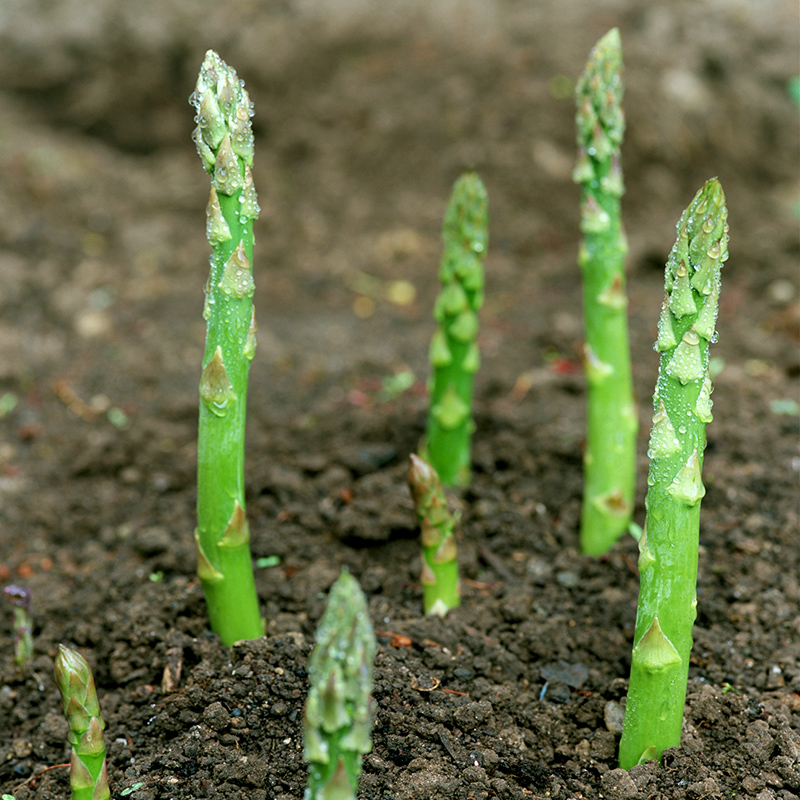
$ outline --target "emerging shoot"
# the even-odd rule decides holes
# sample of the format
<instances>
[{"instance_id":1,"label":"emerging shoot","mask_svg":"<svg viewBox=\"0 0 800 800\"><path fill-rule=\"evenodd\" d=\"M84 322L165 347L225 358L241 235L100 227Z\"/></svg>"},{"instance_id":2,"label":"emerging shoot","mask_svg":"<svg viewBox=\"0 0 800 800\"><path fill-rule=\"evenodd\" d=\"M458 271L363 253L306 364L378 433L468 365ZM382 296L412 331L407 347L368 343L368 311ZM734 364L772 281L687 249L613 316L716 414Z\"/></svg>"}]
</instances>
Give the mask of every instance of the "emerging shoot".
<instances>
[{"instance_id":1,"label":"emerging shoot","mask_svg":"<svg viewBox=\"0 0 800 800\"><path fill-rule=\"evenodd\" d=\"M580 532L582 552L595 556L604 555L627 529L634 505L637 417L633 394L629 348L624 263L628 245L621 225L620 199L624 191L620 154L625 125L621 104L623 91L620 34L615 27L596 44L576 88L578 158L572 177L581 187L581 228L583 239L578 258L583 277L585 341L584 360L587 383L587 429L584 462L584 491Z\"/></svg>"},{"instance_id":2,"label":"emerging shoot","mask_svg":"<svg viewBox=\"0 0 800 800\"><path fill-rule=\"evenodd\" d=\"M64 711L69 723L68 740L71 746L70 784L72 800L108 800L110 796L106 768L104 739L103 732L105 725L100 713L99 703L91 670L84 658L74 650L59 644L59 651L55 661L55 680L62 697Z\"/></svg>"},{"instance_id":3,"label":"emerging shoot","mask_svg":"<svg viewBox=\"0 0 800 800\"><path fill-rule=\"evenodd\" d=\"M680 219L677 238L666 265L665 293L655 348L662 355L653 404L654 413L648 453L650 464L646 502L647 518L639 543L640 588L630 681L620 752L620 766L629 769L644 759L659 759L664 749L680 745L680 740L696 606L700 504L705 492L701 476L707 423L711 421L711 380L709 374L709 343L716 340L715 328L720 288L720 272L727 255L728 227L724 193L717 179L711 179L700 190Z\"/></svg>"},{"instance_id":4,"label":"emerging shoot","mask_svg":"<svg viewBox=\"0 0 800 800\"><path fill-rule=\"evenodd\" d=\"M477 340L478 316L484 297L484 278L483 263L488 247L488 201L485 187L476 173L463 174L456 182L446 212L443 229L443 252L439 275L442 288L434 309L434 315L438 326L430 345L429 355L432 368L430 402L424 456L434 468L445 486L466 486L470 483L471 461L471 439L474 428L472 408L474 377L479 367L480 358Z\"/></svg>"},{"instance_id":5,"label":"emerging shoot","mask_svg":"<svg viewBox=\"0 0 800 800\"><path fill-rule=\"evenodd\" d=\"M426 614L445 616L449 610L460 605L460 592L455 531L455 520L448 510L446 497L440 480L433 467L412 453L408 473L408 484L420 525L422 554L422 566L421 581L423 589L424 610Z\"/></svg>"},{"instance_id":6,"label":"emerging shoot","mask_svg":"<svg viewBox=\"0 0 800 800\"><path fill-rule=\"evenodd\" d=\"M31 660L33 654L32 621L30 612L31 604L31 591L27 588L11 585L4 589L5 596L14 607L14 621L13 625L15 638L15 661L19 667L25 667Z\"/></svg>"},{"instance_id":7,"label":"emerging shoot","mask_svg":"<svg viewBox=\"0 0 800 800\"><path fill-rule=\"evenodd\" d=\"M212 178L205 231L213 251L203 313L208 325L200 386L197 524L198 576L204 590L211 628L227 646L238 640L259 638L264 631L254 584L244 497L244 440L248 375L256 344L256 325L252 299L255 287L252 272L253 246L253 222L259 211L251 170L253 162L252 104L239 76L214 51L207 51L191 101L197 110L194 138L203 166Z\"/></svg>"},{"instance_id":8,"label":"emerging shoot","mask_svg":"<svg viewBox=\"0 0 800 800\"><path fill-rule=\"evenodd\" d=\"M377 646L364 595L358 583L345 568L330 590L327 605L316 632L316 645L309 660L308 671L310 687L304 715L304 756L309 766L308 786L304 800L355 800L363 756L372 750L371 734L374 714L371 694L373 686L373 663Z\"/></svg>"}]
</instances>

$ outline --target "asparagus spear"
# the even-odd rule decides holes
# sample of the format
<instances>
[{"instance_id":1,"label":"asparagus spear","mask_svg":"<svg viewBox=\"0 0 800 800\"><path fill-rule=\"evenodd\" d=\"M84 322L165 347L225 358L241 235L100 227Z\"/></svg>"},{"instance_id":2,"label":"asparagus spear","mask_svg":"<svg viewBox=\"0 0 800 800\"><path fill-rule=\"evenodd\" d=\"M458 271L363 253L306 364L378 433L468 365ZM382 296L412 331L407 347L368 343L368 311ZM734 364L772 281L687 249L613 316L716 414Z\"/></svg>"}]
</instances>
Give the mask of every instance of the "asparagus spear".
<instances>
[{"instance_id":1,"label":"asparagus spear","mask_svg":"<svg viewBox=\"0 0 800 800\"><path fill-rule=\"evenodd\" d=\"M203 313L208 325L200 388L197 525L198 575L204 590L212 630L228 645L238 640L261 637L263 629L254 582L244 498L244 442L247 386L250 363L254 355L256 326L253 304L253 222L259 211L251 170L253 161L252 104L239 76L213 50L207 52L190 102L198 109L193 137L205 170L212 176L205 231L213 251Z\"/></svg>"},{"instance_id":2,"label":"asparagus spear","mask_svg":"<svg viewBox=\"0 0 800 800\"><path fill-rule=\"evenodd\" d=\"M628 333L624 267L627 245L620 218L620 199L624 189L619 153L625 128L621 102L623 91L620 36L616 27L603 36L594 48L576 89L578 158L572 178L581 185L581 228L584 238L578 257L583 276L585 337L584 358L588 387L586 447L584 457L584 491L580 534L582 551L594 556L604 555L625 531L631 519L635 488L637 416L633 396Z\"/></svg>"},{"instance_id":3,"label":"asparagus spear","mask_svg":"<svg viewBox=\"0 0 800 800\"><path fill-rule=\"evenodd\" d=\"M677 238L666 265L666 294L660 317L656 348L661 354L659 374L654 395L654 413L649 446L650 466L646 501L647 519L639 543L640 592L626 712L620 750L620 765L626 770L644 758L659 758L665 748L679 745L695 616L700 504L705 492L701 477L706 424L711 421L711 381L708 370L710 342L716 340L715 326L720 288L720 271L727 256L728 227L724 193L717 179L711 179L702 187L680 219Z\"/></svg>"},{"instance_id":4,"label":"asparagus spear","mask_svg":"<svg viewBox=\"0 0 800 800\"><path fill-rule=\"evenodd\" d=\"M411 454L408 474L408 483L421 528L422 562L422 578L424 609L426 614L445 616L450 609L460 605L459 575L455 537L455 520L448 510L446 497L439 477L433 467L416 455Z\"/></svg>"},{"instance_id":5,"label":"asparagus spear","mask_svg":"<svg viewBox=\"0 0 800 800\"><path fill-rule=\"evenodd\" d=\"M310 686L304 717L304 756L309 765L309 777L305 800L355 800L363 755L372 750L373 702L371 698L373 683L373 662L377 646L364 595L357 581L344 569L330 591L326 608L316 632L316 645L309 660L308 671Z\"/></svg>"},{"instance_id":6,"label":"asparagus spear","mask_svg":"<svg viewBox=\"0 0 800 800\"><path fill-rule=\"evenodd\" d=\"M108 800L110 793L107 777L103 731L105 727L100 711L92 672L84 658L74 650L59 644L54 670L56 683L61 694L64 711L69 723L68 740L71 746L71 761L70 780L72 800Z\"/></svg>"},{"instance_id":7,"label":"asparagus spear","mask_svg":"<svg viewBox=\"0 0 800 800\"><path fill-rule=\"evenodd\" d=\"M477 340L478 322L477 314L483 303L484 275L482 263L488 246L488 214L486 189L477 174L470 172L463 175L456 181L446 212L443 229L444 248L439 275L442 288L433 311L438 327L431 342L429 354L432 367L431 394L424 455L437 472L445 486L467 485L470 479L471 459L471 439L474 428L472 405L474 377L480 362Z\"/></svg>"},{"instance_id":8,"label":"asparagus spear","mask_svg":"<svg viewBox=\"0 0 800 800\"><path fill-rule=\"evenodd\" d=\"M33 652L32 623L30 612L31 602L31 593L30 589L14 585L4 588L4 594L14 607L15 660L19 667L23 667L31 660Z\"/></svg>"}]
</instances>

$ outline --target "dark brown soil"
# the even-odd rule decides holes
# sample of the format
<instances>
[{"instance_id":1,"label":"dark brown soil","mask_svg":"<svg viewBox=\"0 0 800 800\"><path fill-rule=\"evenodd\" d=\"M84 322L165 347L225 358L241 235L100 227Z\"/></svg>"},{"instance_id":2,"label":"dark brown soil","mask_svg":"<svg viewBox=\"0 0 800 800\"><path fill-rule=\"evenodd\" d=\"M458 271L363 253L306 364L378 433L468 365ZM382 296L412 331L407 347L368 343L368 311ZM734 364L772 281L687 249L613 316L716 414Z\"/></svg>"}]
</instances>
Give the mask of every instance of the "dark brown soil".
<instances>
[{"instance_id":1,"label":"dark brown soil","mask_svg":"<svg viewBox=\"0 0 800 800\"><path fill-rule=\"evenodd\" d=\"M78 647L93 666L104 713L113 798L300 800L305 783L300 719L307 687L304 668L327 590L344 564L361 580L378 633L374 751L365 759L360 798L395 800L518 798L669 800L800 797L800 613L798 513L798 116L786 88L798 65L797 6L781 1L704 2L412 3L375 18L361 4L286 3L269 11L243 1L198 22L194 3L118 3L46 4L10 3L0 30L0 294L0 583L28 585L34 594L35 656L29 671L14 669L10 606L0 617L0 788L20 800L67 797L66 728L51 673L58 642ZM591 45L613 24L621 28L627 70L625 167L631 334L642 427L638 521L643 519L649 401L658 364L652 348L667 256L679 214L705 179L718 174L729 200L732 256L724 270L714 420L708 431L696 624L683 745L628 773L615 769L619 718L626 688L637 592L636 543L627 538L599 562L576 553L585 393L576 357L582 337L577 249L577 191L570 181L573 134L569 79L580 73ZM256 181L263 211L257 230L259 347L252 371L246 469L254 557L280 560L256 571L268 636L226 650L207 629L193 550L197 392L204 328L201 312L207 245L203 234L207 183L191 143L192 111L186 102L205 48L213 46L240 71L256 103ZM422 431L442 213L453 181L466 166L478 169L489 189L492 217L472 487L452 497L462 513L463 606L443 620L421 617L416 531L403 473ZM384 391L383 378L412 370L416 383L398 397ZM413 284L415 300L398 304L398 280Z\"/></svg>"}]
</instances>

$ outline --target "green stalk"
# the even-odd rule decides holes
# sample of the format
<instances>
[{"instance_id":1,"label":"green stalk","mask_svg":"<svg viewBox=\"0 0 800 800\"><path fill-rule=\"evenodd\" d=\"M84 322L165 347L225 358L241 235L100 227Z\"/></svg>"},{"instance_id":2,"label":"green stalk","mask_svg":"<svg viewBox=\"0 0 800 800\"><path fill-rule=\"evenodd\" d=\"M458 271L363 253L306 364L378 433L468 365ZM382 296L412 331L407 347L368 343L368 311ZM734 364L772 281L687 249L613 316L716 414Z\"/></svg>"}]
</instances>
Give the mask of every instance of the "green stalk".
<instances>
[{"instance_id":1,"label":"green stalk","mask_svg":"<svg viewBox=\"0 0 800 800\"><path fill-rule=\"evenodd\" d=\"M94 682L90 667L80 654L60 644L54 670L56 683L62 697L64 711L69 723L68 740L71 746L70 784L72 800L108 800L110 793L107 776L103 732L105 725L101 715Z\"/></svg>"},{"instance_id":2,"label":"green stalk","mask_svg":"<svg viewBox=\"0 0 800 800\"><path fill-rule=\"evenodd\" d=\"M654 414L648 453L650 464L646 502L647 518L639 543L640 590L628 696L620 753L620 765L627 770L644 758L660 758L664 748L679 746L695 617L700 505L705 492L701 475L707 423L711 421L711 381L708 370L710 341L715 341L721 268L727 257L728 227L724 193L716 178L705 183L679 221L677 239L666 265L665 297L660 318L656 348L661 354L660 368L654 396Z\"/></svg>"},{"instance_id":3,"label":"green stalk","mask_svg":"<svg viewBox=\"0 0 800 800\"><path fill-rule=\"evenodd\" d=\"M357 581L344 569L330 591L326 608L316 632L316 645L309 659L308 671L310 686L304 716L304 756L309 765L308 786L304 800L355 800L364 755L372 750L371 734L374 714L371 694L373 686L373 665L377 644L369 616L366 599Z\"/></svg>"},{"instance_id":4,"label":"green stalk","mask_svg":"<svg viewBox=\"0 0 800 800\"><path fill-rule=\"evenodd\" d=\"M14 607L15 660L19 667L24 668L32 658L33 652L32 621L30 612L31 602L31 593L30 589L14 585L4 588L4 594Z\"/></svg>"},{"instance_id":5,"label":"green stalk","mask_svg":"<svg viewBox=\"0 0 800 800\"><path fill-rule=\"evenodd\" d=\"M582 552L595 556L605 554L625 531L630 521L634 504L637 420L631 377L624 264L628 245L621 225L620 199L624 191L619 154L625 127L621 103L623 91L620 35L616 28L608 32L595 46L576 88L578 156L573 178L581 187L581 227L583 239L578 258L583 277L585 338L584 357L588 388L586 445L584 459L584 490L580 536Z\"/></svg>"},{"instance_id":6,"label":"green stalk","mask_svg":"<svg viewBox=\"0 0 800 800\"><path fill-rule=\"evenodd\" d=\"M214 51L207 51L198 79L197 87L189 101L198 109L193 137L206 172L211 174L211 188L207 211L206 234L213 251L203 314L208 326L200 389L198 448L198 525L195 535L198 553L198 575L205 594L211 628L227 646L238 640L259 638L264 630L255 589L244 497L244 442L248 375L256 344L256 327L253 303L253 222L259 211L251 170L253 161L252 106L247 93L237 75Z\"/></svg>"},{"instance_id":7,"label":"green stalk","mask_svg":"<svg viewBox=\"0 0 800 800\"><path fill-rule=\"evenodd\" d=\"M455 520L448 510L446 497L440 479L433 467L416 455L411 454L407 480L421 528L422 566L421 581L423 589L424 610L426 614L444 616L451 609L460 606L460 594L459 575L455 537Z\"/></svg>"},{"instance_id":8,"label":"green stalk","mask_svg":"<svg viewBox=\"0 0 800 800\"><path fill-rule=\"evenodd\" d=\"M442 288L433 311L438 327L431 342L429 355L432 367L431 393L424 454L446 486L469 485L471 468L471 439L474 428L472 409L474 377L479 367L480 359L477 341L478 312L483 303L484 283L483 261L488 247L488 214L486 189L476 173L463 174L456 182L446 212L443 229L444 248L439 275Z\"/></svg>"}]
</instances>

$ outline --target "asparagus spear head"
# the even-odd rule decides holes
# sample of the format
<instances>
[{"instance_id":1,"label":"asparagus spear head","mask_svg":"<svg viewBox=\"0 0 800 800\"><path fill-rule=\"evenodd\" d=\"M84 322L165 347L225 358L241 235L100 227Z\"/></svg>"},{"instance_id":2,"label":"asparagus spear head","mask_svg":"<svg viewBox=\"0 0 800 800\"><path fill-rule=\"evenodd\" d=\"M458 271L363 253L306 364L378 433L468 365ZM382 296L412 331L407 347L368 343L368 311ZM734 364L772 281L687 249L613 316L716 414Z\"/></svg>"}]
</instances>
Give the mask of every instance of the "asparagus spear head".
<instances>
[{"instance_id":1,"label":"asparagus spear head","mask_svg":"<svg viewBox=\"0 0 800 800\"><path fill-rule=\"evenodd\" d=\"M377 645L367 609L366 600L357 581L344 569L331 589L326 608L316 633L316 644L309 661L308 670L310 687L304 717L305 758L309 765L308 789L305 796L306 800L355 800L363 755L371 751L373 664Z\"/></svg>"},{"instance_id":2,"label":"asparagus spear head","mask_svg":"<svg viewBox=\"0 0 800 800\"><path fill-rule=\"evenodd\" d=\"M425 614L444 616L447 611L460 605L460 589L455 534L455 520L448 510L446 496L440 480L433 467L413 453L410 457L408 476L408 484L420 524L422 552L422 580Z\"/></svg>"},{"instance_id":3,"label":"asparagus spear head","mask_svg":"<svg viewBox=\"0 0 800 800\"><path fill-rule=\"evenodd\" d=\"M68 740L71 746L71 761L70 780L72 800L108 800L110 796L106 770L105 751L103 732L105 725L101 716L93 676L85 659L75 650L60 645L55 662L55 680L62 697L64 711L69 723Z\"/></svg>"}]
</instances>

